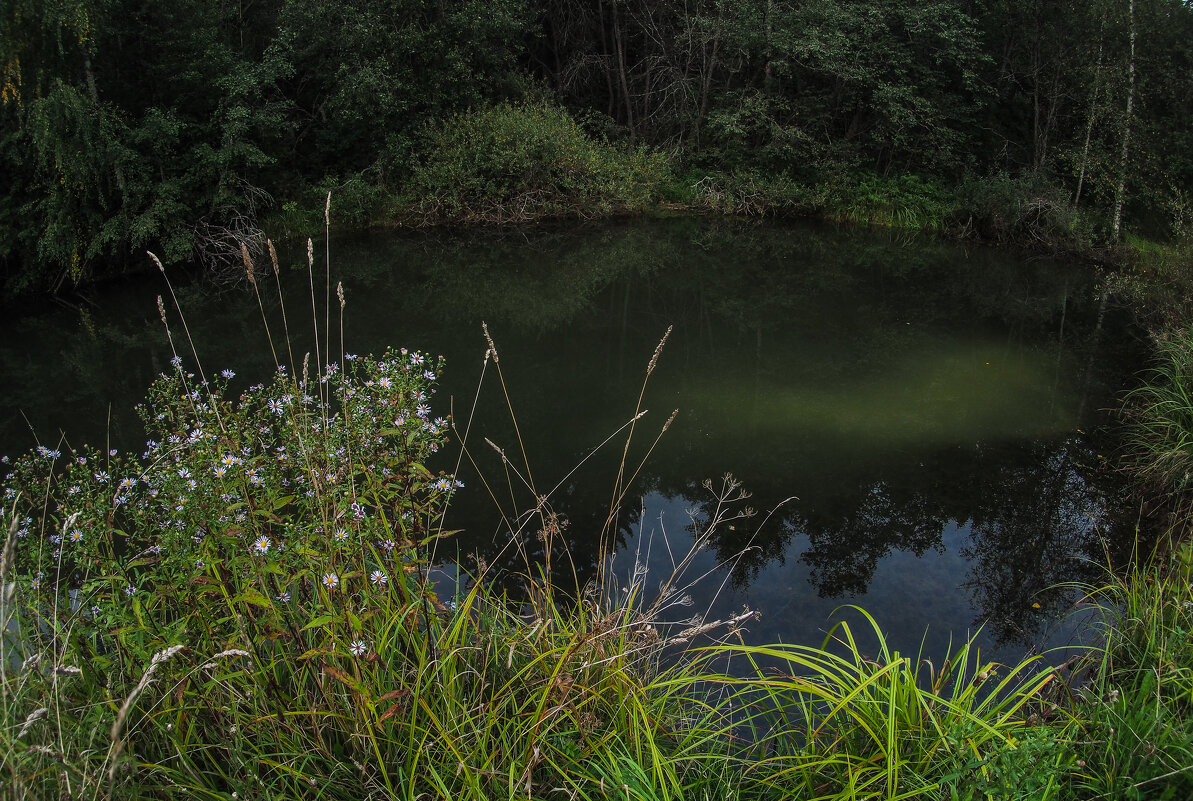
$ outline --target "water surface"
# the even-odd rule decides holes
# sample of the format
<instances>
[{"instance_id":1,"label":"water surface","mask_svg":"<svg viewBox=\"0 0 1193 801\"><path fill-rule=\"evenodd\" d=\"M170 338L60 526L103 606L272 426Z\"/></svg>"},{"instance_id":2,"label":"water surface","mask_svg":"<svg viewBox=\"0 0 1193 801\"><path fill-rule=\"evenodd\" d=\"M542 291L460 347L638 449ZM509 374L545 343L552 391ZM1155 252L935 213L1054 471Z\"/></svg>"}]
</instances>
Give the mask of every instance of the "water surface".
<instances>
[{"instance_id":1,"label":"water surface","mask_svg":"<svg viewBox=\"0 0 1193 801\"><path fill-rule=\"evenodd\" d=\"M692 567L708 577L692 591L695 607L726 613L747 604L764 614L750 629L753 639L818 643L836 607L855 602L874 612L900 650L940 652L981 625L983 644L1010 653L1065 641L1072 629L1055 623L1073 604L1062 582L1093 575L1110 553L1128 551L1133 534L1118 478L1105 466L1104 415L1137 366L1141 349L1122 313L1100 295L1090 271L1052 262L822 226L677 219L464 234L379 233L336 240L330 248L332 283L343 281L346 295L343 351L333 294L331 359L397 345L443 354L449 361L434 411L473 421L461 475L467 485L449 513L458 552L498 561L510 553L508 520L551 488L550 506L568 521L563 535L582 579L595 573L625 436L588 455L643 408L626 460L637 480L616 518L615 567L624 572L640 561L661 576L694 539L715 506L702 482L731 473L749 493L756 517L719 527ZM171 356L153 298L165 288L152 279L106 290L76 308L9 308L0 329L0 453L65 439L137 448L143 440L131 408ZM246 386L271 374L270 341L253 295L189 285L181 272L175 285L205 369L233 368ZM313 339L305 252L286 254L285 299L297 363ZM505 392L491 363L483 369L485 320L499 348ZM284 353L277 291L264 297L275 346ZM506 450L535 492L511 478L485 437ZM646 367L668 326L673 330L638 404ZM450 448L439 468L452 470L459 451ZM322 259L316 305L323 320ZM673 409L675 422L651 447Z\"/></svg>"}]
</instances>

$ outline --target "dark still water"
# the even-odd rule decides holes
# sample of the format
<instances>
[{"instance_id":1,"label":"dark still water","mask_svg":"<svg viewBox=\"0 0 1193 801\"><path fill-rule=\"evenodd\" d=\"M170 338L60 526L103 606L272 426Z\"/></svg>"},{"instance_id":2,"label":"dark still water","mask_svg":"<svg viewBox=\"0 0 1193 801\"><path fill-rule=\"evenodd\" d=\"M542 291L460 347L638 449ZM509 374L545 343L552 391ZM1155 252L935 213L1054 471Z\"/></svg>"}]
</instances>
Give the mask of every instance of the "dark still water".
<instances>
[{"instance_id":1,"label":"dark still water","mask_svg":"<svg viewBox=\"0 0 1193 801\"><path fill-rule=\"evenodd\" d=\"M365 354L394 344L445 355L449 361L433 413L453 413L462 428L479 396L461 476L466 484L448 516L460 552L499 561L509 534L498 507L510 518L533 504L533 495L506 471L484 437L501 447L562 517L572 561L583 578L595 573L625 432L585 461L586 455L634 416L647 364L666 328L674 329L645 390L627 461L633 475L673 410L679 414L645 461L617 518L614 569L625 574L639 561L663 578L714 508L703 481L732 473L759 514L719 527L688 573L708 574L692 591L695 608L727 613L747 605L764 613L751 627L751 640L818 643L840 605L856 602L874 614L900 650L938 653L983 625L982 645L1012 656L1071 638L1069 580L1097 576L1100 564L1130 550L1135 530L1098 429L1139 364L1141 346L1112 302L1103 301L1088 270L924 241L900 242L866 232L805 225L749 224L691 218L480 234L377 234L332 242L331 276L345 287L344 352ZM109 289L81 308L9 308L0 327L0 452L12 454L40 441L138 448L143 440L131 408L171 356L153 299L165 286L150 276L139 286ZM245 385L266 379L273 369L261 313L251 293L176 287L206 371L232 368ZM304 252L285 257L286 308L299 354L310 348L311 306ZM492 363L483 373L483 319L494 336L517 430ZM264 298L275 338L282 336L276 290ZM340 354L338 308L332 308L333 353ZM437 468L452 470L459 450L450 447ZM321 256L317 264L319 320L324 296Z\"/></svg>"}]
</instances>

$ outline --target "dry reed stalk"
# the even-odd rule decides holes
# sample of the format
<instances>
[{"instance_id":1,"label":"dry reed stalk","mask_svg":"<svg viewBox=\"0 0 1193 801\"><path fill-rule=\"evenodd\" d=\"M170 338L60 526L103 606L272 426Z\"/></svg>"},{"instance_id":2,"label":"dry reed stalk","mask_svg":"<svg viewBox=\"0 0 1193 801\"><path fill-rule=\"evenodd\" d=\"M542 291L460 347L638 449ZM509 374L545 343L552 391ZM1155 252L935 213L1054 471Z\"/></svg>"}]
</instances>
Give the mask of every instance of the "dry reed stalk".
<instances>
[{"instance_id":1,"label":"dry reed stalk","mask_svg":"<svg viewBox=\"0 0 1193 801\"><path fill-rule=\"evenodd\" d=\"M280 270L276 251L271 240L267 240L267 244L269 249L275 280L277 286L278 292L280 310L282 315L283 331L289 357L289 365L295 364L288 327L288 323L284 301L284 296L280 280ZM275 356L275 367L280 365Z\"/></svg>"},{"instance_id":2,"label":"dry reed stalk","mask_svg":"<svg viewBox=\"0 0 1193 801\"><path fill-rule=\"evenodd\" d=\"M629 449L634 436L635 424L631 424L625 443L614 486L607 517L601 531L602 549L604 551L611 535L611 530L625 496L626 490L632 481L625 481L626 464ZM673 329L673 325L669 325L653 352L648 364L646 372L635 407L635 423L642 410L642 404L649 379L657 366L658 360ZM667 431L674 417L674 413L664 426L663 431ZM645 461L645 458L634 472L635 477L640 470ZM655 443L651 447L647 457L659 440L656 436Z\"/></svg>"},{"instance_id":3,"label":"dry reed stalk","mask_svg":"<svg viewBox=\"0 0 1193 801\"><path fill-rule=\"evenodd\" d=\"M325 319L324 336L325 334L323 368L329 363L330 343L330 214L331 192L328 191L325 203ZM328 400L324 399L325 406Z\"/></svg>"},{"instance_id":4,"label":"dry reed stalk","mask_svg":"<svg viewBox=\"0 0 1193 801\"><path fill-rule=\"evenodd\" d=\"M154 253L147 251L147 253L156 265L163 276L173 300L174 305L179 314L182 325L192 352L199 375L205 386L207 381L190 332L185 317L168 276L162 263ZM159 302L159 310L164 314L164 308Z\"/></svg>"},{"instance_id":5,"label":"dry reed stalk","mask_svg":"<svg viewBox=\"0 0 1193 801\"><path fill-rule=\"evenodd\" d=\"M243 240L240 243L240 250L246 273L247 280L256 290L255 270L253 262L246 244Z\"/></svg>"},{"instance_id":6,"label":"dry reed stalk","mask_svg":"<svg viewBox=\"0 0 1193 801\"><path fill-rule=\"evenodd\" d=\"M16 740L22 738L32 726L37 721L47 716L49 710L45 707L41 707L30 713L25 720L16 736Z\"/></svg>"},{"instance_id":7,"label":"dry reed stalk","mask_svg":"<svg viewBox=\"0 0 1193 801\"><path fill-rule=\"evenodd\" d=\"M159 666L187 647L183 645L174 645L155 654L146 670L138 683L124 701L113 724L110 734L112 744L108 758L111 762L108 775L109 781L114 781L115 773L118 764L117 760L122 752L125 744L121 736L128 715L134 702L141 692L148 686Z\"/></svg>"},{"instance_id":8,"label":"dry reed stalk","mask_svg":"<svg viewBox=\"0 0 1193 801\"><path fill-rule=\"evenodd\" d=\"M495 344L491 336L486 322L482 321L482 328L489 349L486 354L486 358L491 355L495 364L499 362L498 352Z\"/></svg>"},{"instance_id":9,"label":"dry reed stalk","mask_svg":"<svg viewBox=\"0 0 1193 801\"><path fill-rule=\"evenodd\" d=\"M313 276L313 241L308 237L307 242L308 270L308 278L312 312L312 322L314 334L314 350L318 375L322 373L320 362L320 344L317 309ZM324 416L326 416L326 399L322 389L320 395L321 405L323 409Z\"/></svg>"},{"instance_id":10,"label":"dry reed stalk","mask_svg":"<svg viewBox=\"0 0 1193 801\"><path fill-rule=\"evenodd\" d=\"M263 303L255 275L255 266L246 243L241 240L240 245L242 258L245 268L247 279L252 287L257 300L267 338L275 364L277 364L277 356L267 318L264 310ZM276 269L276 254L273 250L272 243L267 241L271 256L274 260Z\"/></svg>"}]
</instances>

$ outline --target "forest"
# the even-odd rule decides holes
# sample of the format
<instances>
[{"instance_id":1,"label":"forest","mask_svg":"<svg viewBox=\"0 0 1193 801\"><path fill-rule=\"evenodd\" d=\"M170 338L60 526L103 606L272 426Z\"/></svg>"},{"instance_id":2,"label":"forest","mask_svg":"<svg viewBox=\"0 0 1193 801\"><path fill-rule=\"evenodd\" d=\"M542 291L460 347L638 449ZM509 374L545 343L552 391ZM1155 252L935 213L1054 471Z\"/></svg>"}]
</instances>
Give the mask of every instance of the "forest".
<instances>
[{"instance_id":1,"label":"forest","mask_svg":"<svg viewBox=\"0 0 1193 801\"><path fill-rule=\"evenodd\" d=\"M144 249L217 271L239 261L240 242L263 253L265 234L308 233L322 221L327 193L336 195L335 225L515 222L550 216L596 216L672 206L755 214L791 212L950 231L959 235L1073 252L1111 252L1125 241L1186 241L1193 229L1193 6L1184 0L920 0L294 0L7 0L0 15L0 283L5 295L64 290L145 266Z\"/></svg>"}]
</instances>

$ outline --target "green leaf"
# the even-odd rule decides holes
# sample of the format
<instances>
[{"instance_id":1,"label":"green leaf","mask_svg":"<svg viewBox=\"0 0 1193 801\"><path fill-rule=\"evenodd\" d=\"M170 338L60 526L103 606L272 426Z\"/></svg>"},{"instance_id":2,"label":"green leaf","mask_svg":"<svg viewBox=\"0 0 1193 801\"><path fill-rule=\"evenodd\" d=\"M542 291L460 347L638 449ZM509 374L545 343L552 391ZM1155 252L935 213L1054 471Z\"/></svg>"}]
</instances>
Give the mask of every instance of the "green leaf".
<instances>
[{"instance_id":1,"label":"green leaf","mask_svg":"<svg viewBox=\"0 0 1193 801\"><path fill-rule=\"evenodd\" d=\"M247 588L232 599L235 602L240 602L252 604L268 608L272 608L271 602L261 593L257 590L252 588Z\"/></svg>"},{"instance_id":2,"label":"green leaf","mask_svg":"<svg viewBox=\"0 0 1193 801\"><path fill-rule=\"evenodd\" d=\"M322 615L313 619L304 626L302 630L307 630L316 627L324 626L328 623L341 621L339 615Z\"/></svg>"}]
</instances>

